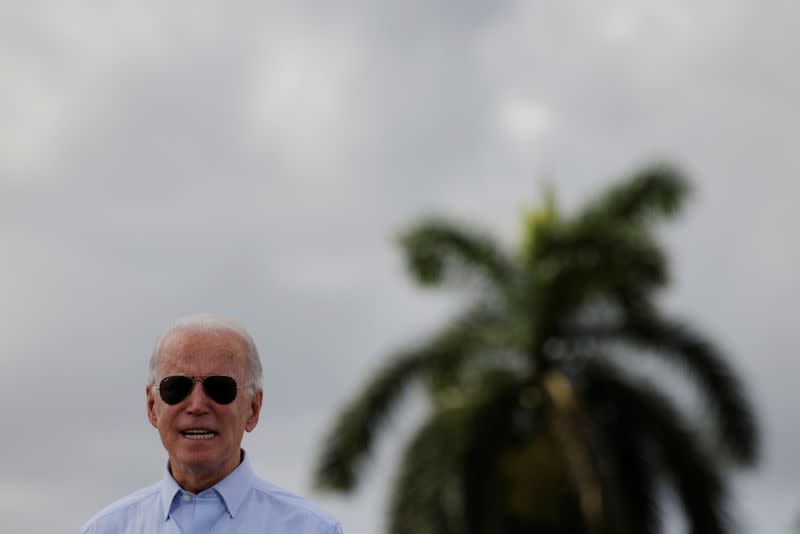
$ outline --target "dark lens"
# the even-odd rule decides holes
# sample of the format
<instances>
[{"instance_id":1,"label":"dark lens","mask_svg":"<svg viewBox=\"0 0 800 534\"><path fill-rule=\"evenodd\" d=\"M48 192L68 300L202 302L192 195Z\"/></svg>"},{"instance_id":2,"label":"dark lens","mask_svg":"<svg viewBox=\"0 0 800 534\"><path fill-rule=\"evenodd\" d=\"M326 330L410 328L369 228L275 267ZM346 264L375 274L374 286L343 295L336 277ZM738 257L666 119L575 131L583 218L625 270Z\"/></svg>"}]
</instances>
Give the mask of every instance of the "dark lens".
<instances>
[{"instance_id":1,"label":"dark lens","mask_svg":"<svg viewBox=\"0 0 800 534\"><path fill-rule=\"evenodd\" d=\"M194 383L191 378L184 376L169 376L161 380L159 387L159 392L162 400L168 404L173 405L177 404L187 397L191 391Z\"/></svg>"},{"instance_id":2,"label":"dark lens","mask_svg":"<svg viewBox=\"0 0 800 534\"><path fill-rule=\"evenodd\" d=\"M229 404L237 397L237 384L233 378L226 376L208 376L203 381L203 386L206 393L212 400L220 404Z\"/></svg>"}]
</instances>

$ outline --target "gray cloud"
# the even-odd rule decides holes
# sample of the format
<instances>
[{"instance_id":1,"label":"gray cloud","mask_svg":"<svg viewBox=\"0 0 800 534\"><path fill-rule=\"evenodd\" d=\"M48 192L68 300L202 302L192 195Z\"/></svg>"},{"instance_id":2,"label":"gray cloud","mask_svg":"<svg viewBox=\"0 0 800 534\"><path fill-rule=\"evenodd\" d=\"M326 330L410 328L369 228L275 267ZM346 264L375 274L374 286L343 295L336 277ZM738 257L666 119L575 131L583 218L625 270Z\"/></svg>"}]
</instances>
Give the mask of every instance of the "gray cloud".
<instances>
[{"instance_id":1,"label":"gray cloud","mask_svg":"<svg viewBox=\"0 0 800 534\"><path fill-rule=\"evenodd\" d=\"M52 531L79 524L104 503L161 476L163 451L144 417L143 388L148 352L158 332L178 315L205 309L235 316L251 328L265 359L265 419L247 442L260 473L298 491L307 492L308 470L327 423L385 354L433 329L458 304L448 297L421 295L409 286L390 236L420 215L444 209L512 238L522 205L535 201L543 178L551 178L568 207L653 155L676 160L696 181L696 198L683 221L663 233L674 255L676 285L665 302L719 338L751 387L766 429L766 461L759 471L736 479L744 524L766 532L787 531L799 504L784 497L800 475L794 419L797 333L791 322L799 286L792 269L800 254L790 229L796 225L795 101L800 78L789 62L798 42L789 23L799 15L794 5L643 4L622 2L600 8L589 1L546 8L521 2L407 2L349 2L334 10L314 1L226 8L205 1L185 7L127 3L99 11L85 3L65 8L58 3L4 5L0 14L0 72L6 85L0 96L0 151L1 334L0 417L11 438L0 444L3 514L14 533ZM324 499L350 532L376 532L393 463L393 445L414 422L411 415L381 450L378 465L354 500ZM52 513L36 514L44 499Z\"/></svg>"}]
</instances>

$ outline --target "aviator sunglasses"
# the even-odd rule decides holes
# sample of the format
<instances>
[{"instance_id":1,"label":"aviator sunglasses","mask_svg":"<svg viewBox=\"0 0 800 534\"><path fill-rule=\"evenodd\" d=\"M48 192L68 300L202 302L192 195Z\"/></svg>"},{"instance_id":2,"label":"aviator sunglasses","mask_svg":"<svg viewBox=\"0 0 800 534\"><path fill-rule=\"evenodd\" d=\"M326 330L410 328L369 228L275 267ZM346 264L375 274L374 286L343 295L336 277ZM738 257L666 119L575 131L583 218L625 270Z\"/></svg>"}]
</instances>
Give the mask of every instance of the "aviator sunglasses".
<instances>
[{"instance_id":1,"label":"aviator sunglasses","mask_svg":"<svg viewBox=\"0 0 800 534\"><path fill-rule=\"evenodd\" d=\"M192 392L195 382L201 382L204 392L210 399L219 404L229 404L237 397L238 385L233 378L226 376L191 377L178 375L164 377L157 386L152 386L159 391L160 396L164 402L170 405L176 405L185 399Z\"/></svg>"}]
</instances>

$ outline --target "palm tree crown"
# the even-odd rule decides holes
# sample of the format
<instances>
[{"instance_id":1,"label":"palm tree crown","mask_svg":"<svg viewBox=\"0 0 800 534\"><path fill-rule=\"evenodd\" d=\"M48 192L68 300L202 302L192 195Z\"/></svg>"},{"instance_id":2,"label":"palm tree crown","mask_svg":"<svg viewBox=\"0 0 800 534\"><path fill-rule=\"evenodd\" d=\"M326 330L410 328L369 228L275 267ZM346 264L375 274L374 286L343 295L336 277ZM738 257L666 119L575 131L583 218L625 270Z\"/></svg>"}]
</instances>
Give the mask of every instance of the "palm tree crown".
<instances>
[{"instance_id":1,"label":"palm tree crown","mask_svg":"<svg viewBox=\"0 0 800 534\"><path fill-rule=\"evenodd\" d=\"M394 486L389 519L390 534L474 534L532 532L571 533L660 533L659 496L665 486L675 493L691 533L715 534L728 531L723 469L727 464L750 465L756 460L758 437L754 416L740 381L713 344L688 325L665 315L656 305L655 294L668 283L666 258L653 233L654 222L677 214L689 191L685 180L667 165L647 168L606 191L573 216L562 216L550 194L542 208L526 215L519 250L511 254L482 233L443 219L430 219L412 228L400 238L412 276L422 285L456 287L473 295L468 308L430 339L391 358L340 415L323 446L315 476L319 487L345 491L354 488L382 425L411 382L422 381L431 400L427 418L409 442ZM672 398L638 372L636 360L659 358L683 371L704 407L702 422L675 407Z\"/></svg>"}]
</instances>

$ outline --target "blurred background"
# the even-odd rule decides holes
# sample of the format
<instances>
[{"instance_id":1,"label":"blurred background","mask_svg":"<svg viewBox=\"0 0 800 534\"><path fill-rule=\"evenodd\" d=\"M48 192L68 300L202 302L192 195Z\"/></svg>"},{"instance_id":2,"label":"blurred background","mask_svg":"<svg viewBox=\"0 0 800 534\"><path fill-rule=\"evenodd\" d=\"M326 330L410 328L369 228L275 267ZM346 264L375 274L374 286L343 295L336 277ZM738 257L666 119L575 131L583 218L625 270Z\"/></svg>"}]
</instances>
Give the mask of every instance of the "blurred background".
<instances>
[{"instance_id":1,"label":"blurred background","mask_svg":"<svg viewBox=\"0 0 800 534\"><path fill-rule=\"evenodd\" d=\"M149 353L157 334L177 317L200 310L232 315L251 330L265 362L265 405L261 422L244 443L260 476L309 496L314 459L334 416L393 350L438 328L459 305L457 298L420 292L408 278L394 236L424 215L440 212L473 222L507 242L516 239L524 207L542 202L542 183L551 182L567 209L650 160L668 160L689 176L695 189L684 216L662 230L674 276L662 304L715 339L748 387L764 436L760 466L734 477L733 506L743 532L792 533L800 509L797 411L800 333L793 320L799 285L793 266L800 258L796 144L800 77L795 66L800 39L794 31L800 8L793 2L633 1L543 3L469 0L302 2L3 2L0 8L0 282L0 429L0 523L8 533L74 531L103 505L161 477L166 454L145 417L144 390ZM395 419L358 491L349 497L313 495L353 534L379 533L385 524L386 493L403 443L422 409L413 401Z\"/></svg>"}]
</instances>

